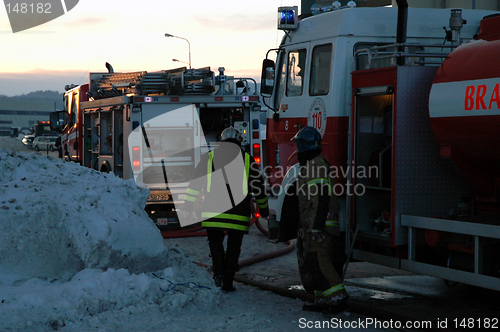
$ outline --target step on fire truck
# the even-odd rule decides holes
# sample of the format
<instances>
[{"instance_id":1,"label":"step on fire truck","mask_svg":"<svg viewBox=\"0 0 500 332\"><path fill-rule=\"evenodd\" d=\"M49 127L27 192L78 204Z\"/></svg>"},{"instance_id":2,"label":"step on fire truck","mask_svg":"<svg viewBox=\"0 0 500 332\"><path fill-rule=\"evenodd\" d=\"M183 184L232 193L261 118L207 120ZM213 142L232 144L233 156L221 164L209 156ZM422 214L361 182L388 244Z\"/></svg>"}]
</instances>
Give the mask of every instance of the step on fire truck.
<instances>
[{"instance_id":1,"label":"step on fire truck","mask_svg":"<svg viewBox=\"0 0 500 332\"><path fill-rule=\"evenodd\" d=\"M447 280L500 290L500 139L498 133L500 114L500 73L498 62L500 51L500 17L497 12L480 10L409 8L406 1L401 0L398 7L356 8L354 2L344 8L337 2L328 7L314 6L313 15L298 20L297 7L279 7L278 28L286 31L279 49L269 51L263 63L261 92L269 108L264 159L271 198L270 237L279 241L286 228L297 222L293 195L298 169L295 144L290 140L301 127L312 126L322 134L322 153L328 160L337 179L334 189L341 202L340 221L341 229L346 232L346 247L351 258L438 277Z\"/></svg>"},{"instance_id":2,"label":"step on fire truck","mask_svg":"<svg viewBox=\"0 0 500 332\"><path fill-rule=\"evenodd\" d=\"M235 126L243 135L242 148L260 162L260 108L256 81L250 78L237 78L224 75L224 68L219 68L219 76L208 68L192 69L181 68L156 72L115 73L107 62L108 73L89 73L89 83L78 86L67 86L64 96L65 111L51 113L51 126L61 133L60 155L65 159L102 172L113 172L124 179L135 179L137 184L151 189L146 209L152 219L160 228L168 230L179 227L177 211L182 204L188 182L201 155L218 146L218 137L227 126Z\"/></svg>"}]
</instances>

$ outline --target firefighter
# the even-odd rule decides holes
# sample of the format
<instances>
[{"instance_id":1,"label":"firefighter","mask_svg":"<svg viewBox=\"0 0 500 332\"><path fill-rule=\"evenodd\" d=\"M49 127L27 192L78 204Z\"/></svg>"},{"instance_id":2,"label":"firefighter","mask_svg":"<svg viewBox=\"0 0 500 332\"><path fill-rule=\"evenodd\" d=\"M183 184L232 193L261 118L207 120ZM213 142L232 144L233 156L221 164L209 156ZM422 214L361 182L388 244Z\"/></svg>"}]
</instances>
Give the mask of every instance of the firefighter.
<instances>
[{"instance_id":1,"label":"firefighter","mask_svg":"<svg viewBox=\"0 0 500 332\"><path fill-rule=\"evenodd\" d=\"M306 272L301 275L304 283L310 285L315 295L314 304L304 304L303 310L336 312L347 309L346 301L348 296L341 279L343 262L345 262L345 248L341 237L338 219L339 205L337 198L333 191L334 180L330 171L330 166L321 153L321 135L314 127L303 127L292 139L297 145L300 168L297 190L299 200L300 220L298 239L301 251L298 255L299 267Z\"/></svg>"},{"instance_id":2,"label":"firefighter","mask_svg":"<svg viewBox=\"0 0 500 332\"><path fill-rule=\"evenodd\" d=\"M234 275L238 268L238 260L240 255L243 236L248 233L250 224L251 215L252 193L254 193L261 217L267 218L269 214L268 199L265 193L263 178L258 166L253 157L241 150L242 135L233 127L227 127L220 136L221 143L219 147L203 156L195 171L195 179L190 182L186 197L186 211L192 211L194 204L203 195L203 201L201 205L202 226L207 230L208 241L213 263L214 279L216 286L227 292L235 291L233 284ZM228 236L226 252L223 244L226 232ZM238 163L233 162L241 158ZM234 165L242 166L235 168Z\"/></svg>"}]
</instances>

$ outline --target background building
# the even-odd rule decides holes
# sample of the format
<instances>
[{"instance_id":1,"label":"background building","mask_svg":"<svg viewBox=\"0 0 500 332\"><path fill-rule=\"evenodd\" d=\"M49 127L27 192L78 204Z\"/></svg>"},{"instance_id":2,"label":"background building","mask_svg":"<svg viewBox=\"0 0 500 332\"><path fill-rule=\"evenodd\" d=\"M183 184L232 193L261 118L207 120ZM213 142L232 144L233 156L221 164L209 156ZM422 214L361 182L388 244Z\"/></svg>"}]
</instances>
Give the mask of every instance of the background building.
<instances>
[{"instance_id":1,"label":"background building","mask_svg":"<svg viewBox=\"0 0 500 332\"><path fill-rule=\"evenodd\" d=\"M17 128L20 134L21 132L27 133L38 121L49 121L49 113L55 111L56 107L55 103L53 101L45 100L19 100L8 98L0 98L0 136L11 136L11 128Z\"/></svg>"}]
</instances>

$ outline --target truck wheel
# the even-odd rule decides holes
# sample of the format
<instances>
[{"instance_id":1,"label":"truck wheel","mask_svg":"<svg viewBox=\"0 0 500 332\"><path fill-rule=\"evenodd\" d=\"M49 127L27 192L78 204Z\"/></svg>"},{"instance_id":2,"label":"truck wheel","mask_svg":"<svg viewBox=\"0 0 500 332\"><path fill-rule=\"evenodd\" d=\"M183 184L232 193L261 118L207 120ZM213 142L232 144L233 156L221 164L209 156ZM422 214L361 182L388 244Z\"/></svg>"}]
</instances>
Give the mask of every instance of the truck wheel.
<instances>
[{"instance_id":1,"label":"truck wheel","mask_svg":"<svg viewBox=\"0 0 500 332\"><path fill-rule=\"evenodd\" d=\"M52 153L54 150L54 146L50 145L52 146L49 146L49 149Z\"/></svg>"},{"instance_id":2,"label":"truck wheel","mask_svg":"<svg viewBox=\"0 0 500 332\"><path fill-rule=\"evenodd\" d=\"M109 173L111 171L111 167L109 162L108 161L104 161L101 166L100 171L105 173Z\"/></svg>"}]
</instances>

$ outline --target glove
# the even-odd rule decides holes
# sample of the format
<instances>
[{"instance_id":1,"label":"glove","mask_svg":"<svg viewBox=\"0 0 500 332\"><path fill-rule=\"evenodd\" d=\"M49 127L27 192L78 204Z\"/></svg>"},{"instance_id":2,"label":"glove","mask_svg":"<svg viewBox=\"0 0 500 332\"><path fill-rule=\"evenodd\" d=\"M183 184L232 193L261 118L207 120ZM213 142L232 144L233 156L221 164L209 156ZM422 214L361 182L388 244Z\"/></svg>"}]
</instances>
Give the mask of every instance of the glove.
<instances>
[{"instance_id":1,"label":"glove","mask_svg":"<svg viewBox=\"0 0 500 332\"><path fill-rule=\"evenodd\" d=\"M317 242L320 243L324 240L325 236L323 231L319 230L313 229L311 231L312 239Z\"/></svg>"}]
</instances>

